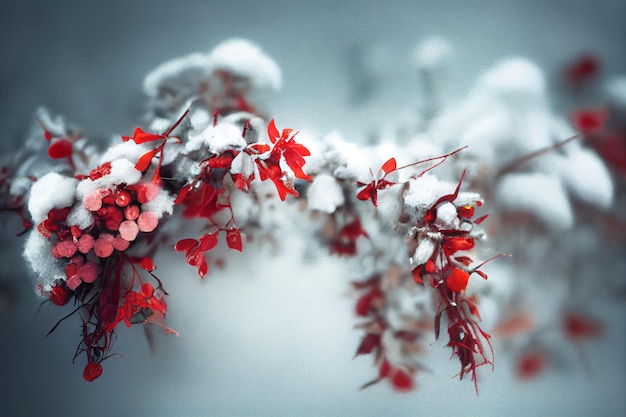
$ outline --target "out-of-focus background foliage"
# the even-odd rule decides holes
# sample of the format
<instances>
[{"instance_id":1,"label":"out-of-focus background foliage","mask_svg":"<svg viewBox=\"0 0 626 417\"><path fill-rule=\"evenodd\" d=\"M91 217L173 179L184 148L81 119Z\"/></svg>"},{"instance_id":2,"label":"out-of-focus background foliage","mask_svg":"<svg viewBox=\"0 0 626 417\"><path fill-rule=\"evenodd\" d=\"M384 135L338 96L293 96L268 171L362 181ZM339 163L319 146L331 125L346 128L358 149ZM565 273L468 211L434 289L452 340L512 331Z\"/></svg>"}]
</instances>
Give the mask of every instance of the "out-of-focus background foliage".
<instances>
[{"instance_id":1,"label":"out-of-focus background foliage","mask_svg":"<svg viewBox=\"0 0 626 417\"><path fill-rule=\"evenodd\" d=\"M432 357L432 372L421 379L416 393L399 396L383 384L358 393L357 388L373 376L368 359L350 360L359 336L353 330L352 302L343 295L350 272L331 259L301 264L286 252L269 264L262 255L233 257L232 267L202 282L179 260L164 264L158 275L179 281L169 301L171 325L182 333L178 340L158 334L152 355L140 328L122 329L115 349L126 357L109 359L103 377L90 385L81 379L82 367L70 365L73 348L78 341L78 325L68 321L46 340L42 338L61 315L48 306L34 319L39 301L34 294L32 277L20 256L19 226L4 214L0 220L0 415L146 415L450 415L621 415L626 409L622 395L626 387L626 361L616 355L626 333L623 325L587 351L594 372L553 373L536 383L516 382L509 362L496 358L496 372L483 371L478 398L471 383L449 378L458 371L442 349ZM626 3L620 0L484 1L225 1L145 2L25 1L7 0L0 3L0 149L4 156L16 149L32 121L33 112L40 104L66 116L95 138L131 132L146 109L141 90L144 75L165 60L197 51L206 51L229 37L246 37L257 43L283 68L284 88L269 104L280 125L328 131L339 128L347 139L357 143L390 118L413 111L417 91L411 51L422 38L439 34L456 47L456 63L451 78L453 89L466 90L480 73L502 58L520 55L533 59L555 80L564 64L585 51L596 54L607 76L626 73ZM355 50L365 50L374 75L372 96L357 106L351 102L353 68L350 59ZM573 106L561 94L552 104L565 111ZM582 103L594 104L594 97L577 97Z\"/></svg>"}]
</instances>

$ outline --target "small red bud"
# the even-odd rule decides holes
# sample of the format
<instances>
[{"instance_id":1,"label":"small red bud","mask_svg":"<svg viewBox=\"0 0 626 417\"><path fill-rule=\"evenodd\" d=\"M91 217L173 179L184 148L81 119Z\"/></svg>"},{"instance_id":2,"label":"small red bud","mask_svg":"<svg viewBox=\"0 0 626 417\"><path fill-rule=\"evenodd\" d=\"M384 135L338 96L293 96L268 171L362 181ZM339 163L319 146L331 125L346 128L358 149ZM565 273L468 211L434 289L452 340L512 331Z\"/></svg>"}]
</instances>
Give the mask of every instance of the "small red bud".
<instances>
[{"instance_id":1,"label":"small red bud","mask_svg":"<svg viewBox=\"0 0 626 417\"><path fill-rule=\"evenodd\" d=\"M87 381L91 382L101 376L103 370L101 364L96 362L90 362L85 366L83 374L83 378Z\"/></svg>"}]
</instances>

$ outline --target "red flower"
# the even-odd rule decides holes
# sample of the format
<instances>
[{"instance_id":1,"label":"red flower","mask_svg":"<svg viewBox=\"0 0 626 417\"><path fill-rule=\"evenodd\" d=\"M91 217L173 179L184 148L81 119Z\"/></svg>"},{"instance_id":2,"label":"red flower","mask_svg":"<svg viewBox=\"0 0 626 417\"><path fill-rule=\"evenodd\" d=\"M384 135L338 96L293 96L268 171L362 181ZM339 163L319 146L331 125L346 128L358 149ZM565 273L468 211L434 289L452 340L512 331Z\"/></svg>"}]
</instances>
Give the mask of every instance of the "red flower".
<instances>
[{"instance_id":1,"label":"red flower","mask_svg":"<svg viewBox=\"0 0 626 417\"><path fill-rule=\"evenodd\" d=\"M217 246L218 242L217 236L218 232L217 231L211 234L204 234L199 240L188 238L179 240L174 247L175 250L180 252L184 251L186 255L186 260L189 265L198 267L198 272L200 277L203 278L208 271L208 267L204 253L205 252L210 250Z\"/></svg>"},{"instance_id":2,"label":"red flower","mask_svg":"<svg viewBox=\"0 0 626 417\"><path fill-rule=\"evenodd\" d=\"M362 228L360 220L358 218L353 221L345 225L339 232L336 238L331 243L331 253L350 256L355 255L357 250L356 242L360 236L368 237L367 233Z\"/></svg>"},{"instance_id":3,"label":"red flower","mask_svg":"<svg viewBox=\"0 0 626 417\"><path fill-rule=\"evenodd\" d=\"M359 187L365 186L366 187L357 194L357 198L362 201L371 200L375 207L377 205L378 190L384 190L396 184L393 182L387 181L385 178L388 174L396 170L396 162L395 158L391 158L383 164L374 180L367 184L359 182L357 183Z\"/></svg>"},{"instance_id":4,"label":"red flower","mask_svg":"<svg viewBox=\"0 0 626 417\"><path fill-rule=\"evenodd\" d=\"M304 156L309 156L310 152L306 147L296 142L294 138L297 133L293 133L293 129L283 129L281 134L276 127L273 118L268 125L268 135L270 140L273 145L269 156L265 159L257 158L255 161L259 171L259 177L263 181L269 178L275 185L279 194L280 199L284 201L287 194L298 196L298 192L294 188L292 183L283 180L287 175L280 166L280 161L283 157L285 162L291 169L295 177L302 180L311 181L311 177L304 173L302 169L305 163ZM265 148L260 148L254 152Z\"/></svg>"},{"instance_id":5,"label":"red flower","mask_svg":"<svg viewBox=\"0 0 626 417\"><path fill-rule=\"evenodd\" d=\"M279 198L283 201L285 200L287 193L298 197L298 192L293 187L292 183L285 183L282 179L286 174L281 169L278 163L277 163L268 167L263 163L267 164L269 160L263 161L257 158L256 162L259 169L259 176L262 182L269 178L275 185L279 194Z\"/></svg>"},{"instance_id":6,"label":"red flower","mask_svg":"<svg viewBox=\"0 0 626 417\"><path fill-rule=\"evenodd\" d=\"M305 163L304 156L310 156L310 151L304 146L296 142L294 138L297 134L297 132L292 135L293 129L283 129L281 134L277 129L273 118L268 125L268 134L271 142L274 146L271 152L270 159L278 161L282 155L287 164L292 170L296 178L302 179L311 182L312 178L303 172L302 168Z\"/></svg>"}]
</instances>

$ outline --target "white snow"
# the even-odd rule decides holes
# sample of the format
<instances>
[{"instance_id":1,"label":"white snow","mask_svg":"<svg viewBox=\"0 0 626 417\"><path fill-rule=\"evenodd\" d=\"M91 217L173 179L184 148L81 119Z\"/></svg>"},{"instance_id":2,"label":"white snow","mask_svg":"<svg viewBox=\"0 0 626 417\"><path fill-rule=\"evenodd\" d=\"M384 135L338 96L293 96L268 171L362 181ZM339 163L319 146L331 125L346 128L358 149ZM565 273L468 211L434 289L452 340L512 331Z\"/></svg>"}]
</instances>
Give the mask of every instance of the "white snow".
<instances>
[{"instance_id":1,"label":"white snow","mask_svg":"<svg viewBox=\"0 0 626 417\"><path fill-rule=\"evenodd\" d=\"M282 84L282 76L281 71L277 64L256 45L248 40L240 39L230 39L220 44L212 50L208 58L212 69L226 70L235 74L249 79L254 89L263 90L279 90Z\"/></svg>"},{"instance_id":2,"label":"white snow","mask_svg":"<svg viewBox=\"0 0 626 417\"><path fill-rule=\"evenodd\" d=\"M432 36L422 41L417 47L414 53L414 59L417 66L432 69L444 66L449 63L453 54L453 48L451 44L443 38L436 36Z\"/></svg>"},{"instance_id":3,"label":"white snow","mask_svg":"<svg viewBox=\"0 0 626 417\"><path fill-rule=\"evenodd\" d=\"M406 206L418 208L430 208L437 200L440 197L447 194L451 194L455 190L455 185L445 182L439 181L438 178L431 174L427 174L423 176L409 181L409 187L404 196L404 202Z\"/></svg>"},{"instance_id":4,"label":"white snow","mask_svg":"<svg viewBox=\"0 0 626 417\"><path fill-rule=\"evenodd\" d=\"M614 105L619 109L626 112L626 75L622 75L610 79L605 83L604 90L608 97L609 102Z\"/></svg>"},{"instance_id":5,"label":"white snow","mask_svg":"<svg viewBox=\"0 0 626 417\"><path fill-rule=\"evenodd\" d=\"M495 194L498 202L502 209L517 212L528 212L533 214L547 226L556 231L570 228L574 223L573 213L565 189L561 180L555 176L538 173L527 173L525 174L511 174L504 177L497 186Z\"/></svg>"},{"instance_id":6,"label":"white snow","mask_svg":"<svg viewBox=\"0 0 626 417\"><path fill-rule=\"evenodd\" d=\"M51 285L55 279L65 279L65 273L58 264L57 260L50 255L50 241L42 236L38 231L34 230L29 233L24 247L23 256L30 264L33 270L37 275L42 284Z\"/></svg>"},{"instance_id":7,"label":"white snow","mask_svg":"<svg viewBox=\"0 0 626 417\"><path fill-rule=\"evenodd\" d=\"M124 159L137 162L141 156L149 149L145 146L139 145L132 141L117 143L121 140L119 136L114 136L111 141L116 144L110 147L103 153L99 159L100 164L120 159Z\"/></svg>"},{"instance_id":8,"label":"white snow","mask_svg":"<svg viewBox=\"0 0 626 417\"><path fill-rule=\"evenodd\" d=\"M28 204L28 208L34 222L39 223L47 218L48 212L55 208L61 208L70 207L74 202L78 182L75 178L63 176L54 172L52 172L45 175L36 181L31 188Z\"/></svg>"},{"instance_id":9,"label":"white snow","mask_svg":"<svg viewBox=\"0 0 626 417\"><path fill-rule=\"evenodd\" d=\"M190 135L189 139L185 146L188 152L200 150L204 147L208 148L211 153L218 155L227 150L242 150L247 144L245 140L242 136L242 130L238 127L229 123L220 123L216 126L210 125L203 131L198 134Z\"/></svg>"},{"instance_id":10,"label":"white snow","mask_svg":"<svg viewBox=\"0 0 626 417\"><path fill-rule=\"evenodd\" d=\"M424 238L425 239L420 239L418 245L410 259L411 263L415 265L420 265L424 264L429 260L432 255L434 251L435 247L433 240Z\"/></svg>"},{"instance_id":11,"label":"white snow","mask_svg":"<svg viewBox=\"0 0 626 417\"><path fill-rule=\"evenodd\" d=\"M544 105L546 98L546 84L543 72L535 63L525 58L515 57L501 61L482 76L478 83L477 89L485 89L487 94L492 95L508 103L509 105L520 108L527 108Z\"/></svg>"},{"instance_id":12,"label":"white snow","mask_svg":"<svg viewBox=\"0 0 626 417\"><path fill-rule=\"evenodd\" d=\"M547 171L556 174L561 178L568 191L579 199L599 208L604 209L608 209L613 201L613 183L609 171L597 155L593 151L577 146L569 146L567 154L565 157L556 154L546 155L544 165Z\"/></svg>"},{"instance_id":13,"label":"white snow","mask_svg":"<svg viewBox=\"0 0 626 417\"><path fill-rule=\"evenodd\" d=\"M159 220L164 214L172 214L173 210L175 197L171 195L165 190L161 189L158 195L153 199L146 203L142 204L142 211L146 211L153 212Z\"/></svg>"},{"instance_id":14,"label":"white snow","mask_svg":"<svg viewBox=\"0 0 626 417\"><path fill-rule=\"evenodd\" d=\"M327 174L319 174L314 179L307 192L307 205L310 210L316 210L327 213L333 213L337 208L339 206L343 205L345 201L341 186L337 183L336 179Z\"/></svg>"},{"instance_id":15,"label":"white snow","mask_svg":"<svg viewBox=\"0 0 626 417\"><path fill-rule=\"evenodd\" d=\"M65 222L70 226L76 226L83 230L90 226L93 222L93 217L91 213L85 206L82 202L77 202L72 208Z\"/></svg>"},{"instance_id":16,"label":"white snow","mask_svg":"<svg viewBox=\"0 0 626 417\"><path fill-rule=\"evenodd\" d=\"M142 177L142 173L135 168L135 162L132 162L126 159L119 159L111 161L111 172L95 180L95 181L88 178L80 182L77 187L77 197L82 200L87 195L95 189L110 189L117 185L124 184L130 185L138 183Z\"/></svg>"},{"instance_id":17,"label":"white snow","mask_svg":"<svg viewBox=\"0 0 626 417\"><path fill-rule=\"evenodd\" d=\"M211 68L207 54L197 53L193 53L188 55L168 61L160 65L146 76L144 80L144 92L150 97L156 97L161 87L168 84L174 84L177 92L184 92L188 93L196 91L199 83L210 75Z\"/></svg>"}]
</instances>

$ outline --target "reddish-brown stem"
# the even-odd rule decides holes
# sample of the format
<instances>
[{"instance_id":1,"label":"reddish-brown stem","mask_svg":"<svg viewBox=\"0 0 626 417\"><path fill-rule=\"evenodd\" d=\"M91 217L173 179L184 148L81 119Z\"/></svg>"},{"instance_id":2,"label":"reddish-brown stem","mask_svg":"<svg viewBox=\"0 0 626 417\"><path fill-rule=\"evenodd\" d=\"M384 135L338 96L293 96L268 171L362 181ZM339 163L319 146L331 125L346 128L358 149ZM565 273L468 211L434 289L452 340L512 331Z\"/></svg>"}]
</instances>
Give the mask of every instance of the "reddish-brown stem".
<instances>
[{"instance_id":1,"label":"reddish-brown stem","mask_svg":"<svg viewBox=\"0 0 626 417\"><path fill-rule=\"evenodd\" d=\"M420 177L424 173L433 168L439 165L445 161L448 157L453 155L469 147L466 145L451 152L447 154L422 160L415 162L399 167L394 170L389 172L397 171L405 168L424 163L429 162L436 160L443 159L443 160L434 166L429 168L420 175Z\"/></svg>"},{"instance_id":2,"label":"reddish-brown stem","mask_svg":"<svg viewBox=\"0 0 626 417\"><path fill-rule=\"evenodd\" d=\"M243 127L242 136L244 139L250 125L250 121L248 118L245 123Z\"/></svg>"},{"instance_id":3,"label":"reddish-brown stem","mask_svg":"<svg viewBox=\"0 0 626 417\"><path fill-rule=\"evenodd\" d=\"M475 272L487 263L493 260L503 256L512 257L512 254L502 253L500 253L484 261L477 266L473 268L472 267L472 272Z\"/></svg>"},{"instance_id":4,"label":"reddish-brown stem","mask_svg":"<svg viewBox=\"0 0 626 417\"><path fill-rule=\"evenodd\" d=\"M535 158L553 151L564 146L569 143L581 137L583 135L579 133L569 138L557 143L540 149L511 162L502 168L498 171L495 178L497 179L506 174L519 168Z\"/></svg>"},{"instance_id":5,"label":"reddish-brown stem","mask_svg":"<svg viewBox=\"0 0 626 417\"><path fill-rule=\"evenodd\" d=\"M179 125L182 121L187 115L189 113L189 109L187 109L177 121L162 135L165 136L170 136L170 135Z\"/></svg>"}]
</instances>

